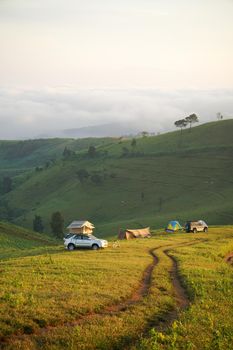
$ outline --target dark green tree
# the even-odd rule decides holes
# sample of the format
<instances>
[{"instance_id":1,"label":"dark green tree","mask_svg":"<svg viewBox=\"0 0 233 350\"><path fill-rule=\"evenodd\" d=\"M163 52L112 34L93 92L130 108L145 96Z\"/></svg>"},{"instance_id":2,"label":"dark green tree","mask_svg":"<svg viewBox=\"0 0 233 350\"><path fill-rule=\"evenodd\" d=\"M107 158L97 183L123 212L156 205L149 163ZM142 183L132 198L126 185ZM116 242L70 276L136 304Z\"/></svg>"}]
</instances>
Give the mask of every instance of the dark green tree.
<instances>
[{"instance_id":1,"label":"dark green tree","mask_svg":"<svg viewBox=\"0 0 233 350\"><path fill-rule=\"evenodd\" d=\"M95 157L97 153L96 148L95 146L89 146L88 153L87 151L88 157L93 158Z\"/></svg>"},{"instance_id":2,"label":"dark green tree","mask_svg":"<svg viewBox=\"0 0 233 350\"><path fill-rule=\"evenodd\" d=\"M64 159L68 159L74 155L75 153L75 152L71 150L66 147L65 146L63 153L63 157Z\"/></svg>"},{"instance_id":3,"label":"dark green tree","mask_svg":"<svg viewBox=\"0 0 233 350\"><path fill-rule=\"evenodd\" d=\"M42 217L38 215L35 215L33 222L33 229L34 231L42 233L44 230L43 222L42 221Z\"/></svg>"},{"instance_id":4,"label":"dark green tree","mask_svg":"<svg viewBox=\"0 0 233 350\"><path fill-rule=\"evenodd\" d=\"M194 122L195 123L199 122L199 120L196 114L193 114L189 115L189 116L185 118L186 122L190 124L190 132L191 130L191 126Z\"/></svg>"},{"instance_id":5,"label":"dark green tree","mask_svg":"<svg viewBox=\"0 0 233 350\"><path fill-rule=\"evenodd\" d=\"M175 121L175 123L174 123L176 127L180 128L181 130L181 135L182 133L183 128L185 128L187 126L188 122L186 119L183 119Z\"/></svg>"},{"instance_id":6,"label":"dark green tree","mask_svg":"<svg viewBox=\"0 0 233 350\"><path fill-rule=\"evenodd\" d=\"M51 221L50 224L52 232L56 237L61 238L63 237L64 223L64 219L62 215L59 211L55 212L54 212L51 217Z\"/></svg>"}]
</instances>

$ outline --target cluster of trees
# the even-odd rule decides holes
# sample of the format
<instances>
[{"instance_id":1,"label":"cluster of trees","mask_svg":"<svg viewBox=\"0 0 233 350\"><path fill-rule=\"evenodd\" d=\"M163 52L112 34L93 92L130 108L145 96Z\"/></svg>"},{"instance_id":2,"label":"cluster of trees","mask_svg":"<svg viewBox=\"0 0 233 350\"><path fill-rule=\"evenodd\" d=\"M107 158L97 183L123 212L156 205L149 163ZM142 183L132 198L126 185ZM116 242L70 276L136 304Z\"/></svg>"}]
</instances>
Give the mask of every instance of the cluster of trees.
<instances>
[{"instance_id":1,"label":"cluster of trees","mask_svg":"<svg viewBox=\"0 0 233 350\"><path fill-rule=\"evenodd\" d=\"M190 129L191 131L191 127L193 123L199 122L198 116L196 114L192 114L186 117L186 118L175 121L175 126L181 129L181 134L184 127L185 128L189 123L190 125Z\"/></svg>"},{"instance_id":2,"label":"cluster of trees","mask_svg":"<svg viewBox=\"0 0 233 350\"><path fill-rule=\"evenodd\" d=\"M63 153L63 155L62 153L64 159L68 159L74 156L75 155L75 151L71 150L67 147L65 147Z\"/></svg>"},{"instance_id":3,"label":"cluster of trees","mask_svg":"<svg viewBox=\"0 0 233 350\"><path fill-rule=\"evenodd\" d=\"M55 159L51 159L47 161L46 161L44 165L45 166L36 166L35 169L36 172L40 172L44 170L49 168L51 165L55 164Z\"/></svg>"},{"instance_id":4,"label":"cluster of trees","mask_svg":"<svg viewBox=\"0 0 233 350\"><path fill-rule=\"evenodd\" d=\"M50 226L51 228L52 233L58 238L62 238L63 237L64 225L64 218L60 211L55 211L51 216ZM33 220L33 230L37 232L41 233L44 231L44 227L42 217L36 214Z\"/></svg>"},{"instance_id":5,"label":"cluster of trees","mask_svg":"<svg viewBox=\"0 0 233 350\"><path fill-rule=\"evenodd\" d=\"M35 215L35 216L33 220L33 230L37 232L42 233L44 230L44 226L42 221L42 217L38 215Z\"/></svg>"},{"instance_id":6,"label":"cluster of trees","mask_svg":"<svg viewBox=\"0 0 233 350\"><path fill-rule=\"evenodd\" d=\"M92 158L96 157L97 153L96 147L91 145L92 146L89 146L87 153L88 157Z\"/></svg>"},{"instance_id":7,"label":"cluster of trees","mask_svg":"<svg viewBox=\"0 0 233 350\"><path fill-rule=\"evenodd\" d=\"M106 150L97 151L97 150L96 146L92 145L91 144L88 148L86 153L84 154L83 155L84 158L88 158L92 159L97 157L104 156L106 157L108 155L108 151ZM64 160L69 159L75 158L82 157L80 154L76 154L76 152L72 150L71 150L67 147L65 147L62 154Z\"/></svg>"},{"instance_id":8,"label":"cluster of trees","mask_svg":"<svg viewBox=\"0 0 233 350\"><path fill-rule=\"evenodd\" d=\"M106 171L101 172L99 171L95 171L91 173L90 173L85 169L83 168L76 171L77 176L81 184L85 183L89 178L90 180L90 181L96 185L100 185L104 180L105 179L109 176L113 178L115 177L115 174L111 173L112 174L107 174Z\"/></svg>"}]
</instances>

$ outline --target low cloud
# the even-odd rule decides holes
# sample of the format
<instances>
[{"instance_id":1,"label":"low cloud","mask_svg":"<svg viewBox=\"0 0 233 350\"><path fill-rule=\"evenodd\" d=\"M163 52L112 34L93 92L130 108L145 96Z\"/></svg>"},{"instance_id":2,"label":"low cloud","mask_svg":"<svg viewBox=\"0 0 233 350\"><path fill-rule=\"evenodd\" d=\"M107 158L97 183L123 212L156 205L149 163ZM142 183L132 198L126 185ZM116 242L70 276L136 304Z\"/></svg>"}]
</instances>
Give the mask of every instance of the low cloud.
<instances>
[{"instance_id":1,"label":"low cloud","mask_svg":"<svg viewBox=\"0 0 233 350\"><path fill-rule=\"evenodd\" d=\"M153 132L162 132L175 129L174 124L175 120L183 118L192 113L198 114L202 123L216 120L216 113L221 112L225 118L233 117L233 90L212 90L208 91L192 90L167 91L148 89L117 90L112 89L82 90L69 87L32 90L14 89L0 89L0 139L9 139L34 138L40 135L61 136L64 129L80 128L88 126L116 123L131 125L140 130L145 130Z\"/></svg>"}]
</instances>

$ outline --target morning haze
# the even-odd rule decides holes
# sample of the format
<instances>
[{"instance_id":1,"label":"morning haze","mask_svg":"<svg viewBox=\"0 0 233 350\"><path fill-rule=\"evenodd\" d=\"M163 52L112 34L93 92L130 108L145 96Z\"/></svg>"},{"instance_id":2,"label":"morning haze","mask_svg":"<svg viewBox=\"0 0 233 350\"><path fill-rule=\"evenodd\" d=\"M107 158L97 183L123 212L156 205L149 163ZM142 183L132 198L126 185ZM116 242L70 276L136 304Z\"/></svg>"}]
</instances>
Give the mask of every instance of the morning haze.
<instances>
[{"instance_id":1,"label":"morning haze","mask_svg":"<svg viewBox=\"0 0 233 350\"><path fill-rule=\"evenodd\" d=\"M103 0L93 1L62 1L43 0L39 2L21 0L17 2L9 0L0 2L0 38L1 44L0 67L0 121L1 125L0 139L27 138L41 135L56 136L62 135L63 130L103 124L126 123L125 132L132 132L131 123L138 129L146 128L151 131L158 132L171 129L175 120L194 112L200 115L201 122L215 120L217 112L221 111L226 118L232 116L233 106L232 92L233 84L233 49L232 45L233 33L232 17L233 13L233 2L228 0L218 1L212 0L189 2L183 0L163 1L138 0L112 1Z\"/></svg>"}]
</instances>

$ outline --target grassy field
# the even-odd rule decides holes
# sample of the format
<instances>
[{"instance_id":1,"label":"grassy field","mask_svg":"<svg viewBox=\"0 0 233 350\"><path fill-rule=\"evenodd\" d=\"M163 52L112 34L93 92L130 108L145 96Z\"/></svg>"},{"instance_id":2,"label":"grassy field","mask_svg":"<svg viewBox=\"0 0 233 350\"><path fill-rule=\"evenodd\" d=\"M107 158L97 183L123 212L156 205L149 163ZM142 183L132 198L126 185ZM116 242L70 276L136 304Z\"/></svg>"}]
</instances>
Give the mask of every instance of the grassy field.
<instances>
[{"instance_id":1,"label":"grassy field","mask_svg":"<svg viewBox=\"0 0 233 350\"><path fill-rule=\"evenodd\" d=\"M211 227L208 233L190 234L166 234L161 231L154 232L151 239L141 239L128 242L122 241L119 248L113 248L111 241L109 248L97 252L82 250L71 252L65 251L61 245L34 241L28 251L28 255L21 256L24 246L16 247L13 258L4 254L4 249L1 250L0 277L0 294L1 306L0 311L1 349L107 349L229 349L233 341L233 288L232 284L233 270L224 260L225 255L233 250L233 227ZM14 235L2 223L5 236L1 234L6 249L12 247L12 242L7 240L6 235L13 241Z\"/></svg>"}]
</instances>

